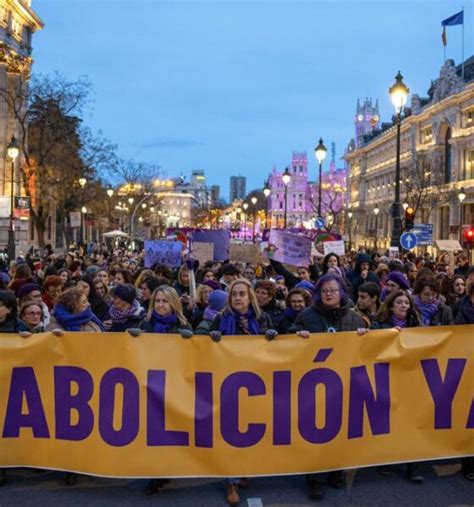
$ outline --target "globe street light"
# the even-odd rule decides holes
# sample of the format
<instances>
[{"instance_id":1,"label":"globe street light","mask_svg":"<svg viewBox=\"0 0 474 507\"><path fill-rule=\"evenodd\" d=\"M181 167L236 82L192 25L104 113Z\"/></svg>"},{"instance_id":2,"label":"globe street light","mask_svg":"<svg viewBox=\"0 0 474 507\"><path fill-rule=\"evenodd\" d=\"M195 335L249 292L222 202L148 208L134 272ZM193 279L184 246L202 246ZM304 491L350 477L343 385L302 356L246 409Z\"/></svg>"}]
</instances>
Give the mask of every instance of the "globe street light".
<instances>
[{"instance_id":1,"label":"globe street light","mask_svg":"<svg viewBox=\"0 0 474 507\"><path fill-rule=\"evenodd\" d=\"M85 244L85 215L87 212L87 208L84 206L82 206L81 211L81 239L83 244Z\"/></svg>"},{"instance_id":2,"label":"globe street light","mask_svg":"<svg viewBox=\"0 0 474 507\"><path fill-rule=\"evenodd\" d=\"M247 225L247 215L248 203L243 203L244 217L244 241L246 237Z\"/></svg>"},{"instance_id":3,"label":"globe street light","mask_svg":"<svg viewBox=\"0 0 474 507\"><path fill-rule=\"evenodd\" d=\"M466 194L464 188L462 187L459 192L458 194L458 198L460 205L460 216L459 239L460 245L462 242L462 232L464 220L464 210L463 203L466 197Z\"/></svg>"},{"instance_id":4,"label":"globe street light","mask_svg":"<svg viewBox=\"0 0 474 507\"><path fill-rule=\"evenodd\" d=\"M114 194L114 192L113 188L109 185L106 192L109 198L112 198Z\"/></svg>"},{"instance_id":5,"label":"globe street light","mask_svg":"<svg viewBox=\"0 0 474 507\"><path fill-rule=\"evenodd\" d=\"M251 199L251 202L253 206L253 242L255 242L256 230L256 209L257 197L253 196Z\"/></svg>"},{"instance_id":6,"label":"globe street light","mask_svg":"<svg viewBox=\"0 0 474 507\"><path fill-rule=\"evenodd\" d=\"M395 200L393 204L393 226L392 231L391 246L394 247L400 248L400 239L402 227L400 204L400 149L401 127L401 115L404 105L406 104L409 92L409 88L403 83L403 77L399 71L395 78L396 80L395 84L389 88L390 97L395 108L396 116L397 135L396 140L396 155L395 188Z\"/></svg>"},{"instance_id":7,"label":"globe street light","mask_svg":"<svg viewBox=\"0 0 474 507\"><path fill-rule=\"evenodd\" d=\"M269 187L269 181L266 181L264 185L263 193L265 197L265 226L268 227L268 199L271 193L271 189Z\"/></svg>"},{"instance_id":8,"label":"globe street light","mask_svg":"<svg viewBox=\"0 0 474 507\"><path fill-rule=\"evenodd\" d=\"M7 148L7 153L11 160L11 179L10 212L10 219L8 235L8 239L7 250L9 262L15 258L15 234L13 221L14 203L14 179L15 161L19 155L20 150L19 145L14 135L11 140Z\"/></svg>"},{"instance_id":9,"label":"globe street light","mask_svg":"<svg viewBox=\"0 0 474 507\"><path fill-rule=\"evenodd\" d=\"M290 175L288 167L286 167L284 172L282 176L282 180L285 187L285 206L284 225L285 230L287 227L287 202L288 186L291 180L291 175Z\"/></svg>"},{"instance_id":10,"label":"globe street light","mask_svg":"<svg viewBox=\"0 0 474 507\"><path fill-rule=\"evenodd\" d=\"M323 143L322 137L319 142L315 149L315 156L319 163L319 180L318 203L318 218L321 218L322 214L321 206L322 202L322 163L326 156L327 150Z\"/></svg>"},{"instance_id":11,"label":"globe street light","mask_svg":"<svg viewBox=\"0 0 474 507\"><path fill-rule=\"evenodd\" d=\"M380 211L380 210L377 204L375 204L375 206L373 210L375 217L375 235L374 248L376 252L378 248L377 246L377 242L378 224L378 215Z\"/></svg>"}]
</instances>

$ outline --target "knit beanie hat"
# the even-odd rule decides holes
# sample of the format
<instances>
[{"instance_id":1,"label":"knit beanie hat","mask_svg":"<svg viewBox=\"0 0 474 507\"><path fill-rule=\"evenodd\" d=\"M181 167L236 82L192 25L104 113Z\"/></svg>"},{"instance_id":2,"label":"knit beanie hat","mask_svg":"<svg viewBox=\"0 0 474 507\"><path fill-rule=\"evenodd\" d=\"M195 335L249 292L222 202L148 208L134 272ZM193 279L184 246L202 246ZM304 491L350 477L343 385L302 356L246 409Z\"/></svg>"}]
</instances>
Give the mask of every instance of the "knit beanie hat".
<instances>
[{"instance_id":1,"label":"knit beanie hat","mask_svg":"<svg viewBox=\"0 0 474 507\"><path fill-rule=\"evenodd\" d=\"M401 289L407 290L411 288L407 279L402 273L398 272L391 272L388 277L387 281L391 281L395 283L400 286Z\"/></svg>"},{"instance_id":2,"label":"knit beanie hat","mask_svg":"<svg viewBox=\"0 0 474 507\"><path fill-rule=\"evenodd\" d=\"M35 291L41 291L40 286L34 283L29 283L25 284L19 289L18 294L18 299L22 299L29 295L31 293Z\"/></svg>"},{"instance_id":3,"label":"knit beanie hat","mask_svg":"<svg viewBox=\"0 0 474 507\"><path fill-rule=\"evenodd\" d=\"M332 273L337 275L341 277L343 276L341 268L337 266L330 266L327 271L328 273Z\"/></svg>"},{"instance_id":4,"label":"knit beanie hat","mask_svg":"<svg viewBox=\"0 0 474 507\"><path fill-rule=\"evenodd\" d=\"M136 298L136 290L134 286L130 284L118 284L113 290L112 295L130 304L132 304Z\"/></svg>"},{"instance_id":5,"label":"knit beanie hat","mask_svg":"<svg viewBox=\"0 0 474 507\"><path fill-rule=\"evenodd\" d=\"M19 290L25 285L28 284L34 283L34 279L32 277L29 277L25 278L19 278L12 281L9 287L10 290L14 292L17 297L18 297Z\"/></svg>"},{"instance_id":6,"label":"knit beanie hat","mask_svg":"<svg viewBox=\"0 0 474 507\"><path fill-rule=\"evenodd\" d=\"M295 288L307 290L305 291L308 291L312 296L315 290L315 285L312 283L306 280L303 280L295 285Z\"/></svg>"},{"instance_id":7,"label":"knit beanie hat","mask_svg":"<svg viewBox=\"0 0 474 507\"><path fill-rule=\"evenodd\" d=\"M215 290L210 293L208 301L209 301L209 308L215 311L221 311L226 303L228 295L225 291L219 290Z\"/></svg>"},{"instance_id":8,"label":"knit beanie hat","mask_svg":"<svg viewBox=\"0 0 474 507\"><path fill-rule=\"evenodd\" d=\"M214 290L220 290L221 288L221 287L220 283L214 280L210 279L203 282L202 281L202 285L205 285L210 287Z\"/></svg>"}]
</instances>

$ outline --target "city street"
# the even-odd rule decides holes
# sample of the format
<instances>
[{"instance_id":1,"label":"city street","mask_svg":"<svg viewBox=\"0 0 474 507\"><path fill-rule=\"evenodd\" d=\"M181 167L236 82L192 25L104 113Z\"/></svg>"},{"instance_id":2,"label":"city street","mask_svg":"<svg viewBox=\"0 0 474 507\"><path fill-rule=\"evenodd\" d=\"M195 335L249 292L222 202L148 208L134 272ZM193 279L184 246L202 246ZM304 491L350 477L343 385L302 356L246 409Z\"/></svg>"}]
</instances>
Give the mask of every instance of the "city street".
<instances>
[{"instance_id":1,"label":"city street","mask_svg":"<svg viewBox=\"0 0 474 507\"><path fill-rule=\"evenodd\" d=\"M373 469L348 472L348 482L345 490L327 489L325 499L317 503L309 500L306 494L306 482L303 476L292 476L252 479L248 490L241 490L241 506L257 507L261 505L282 507L318 505L371 506L467 506L474 506L474 484L467 481L457 472L459 465L457 461L424 464L421 468L426 480L422 485L410 483L402 475L404 466L396 466L390 476L381 476ZM226 505L224 494L225 481L215 479L188 479L174 480L158 494L148 497L143 492L146 480L107 479L82 476L75 487L69 487L62 484L62 474L54 472L39 472L22 469L16 469L9 472L9 483L0 490L0 507L33 506L115 506L144 505L209 507Z\"/></svg>"}]
</instances>

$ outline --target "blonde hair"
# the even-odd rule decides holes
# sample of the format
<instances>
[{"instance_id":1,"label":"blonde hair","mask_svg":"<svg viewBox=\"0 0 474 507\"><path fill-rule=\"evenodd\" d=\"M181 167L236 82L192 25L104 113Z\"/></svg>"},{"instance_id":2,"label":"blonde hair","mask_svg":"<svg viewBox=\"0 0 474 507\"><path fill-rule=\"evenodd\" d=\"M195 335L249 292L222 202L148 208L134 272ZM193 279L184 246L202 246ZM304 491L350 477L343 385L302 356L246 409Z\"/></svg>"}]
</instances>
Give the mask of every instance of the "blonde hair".
<instances>
[{"instance_id":1,"label":"blonde hair","mask_svg":"<svg viewBox=\"0 0 474 507\"><path fill-rule=\"evenodd\" d=\"M221 313L228 312L235 313L231 306L232 302L232 291L235 286L236 285L240 284L244 285L247 289L250 305L253 309L257 319L261 317L262 312L258 304L256 297L255 292L250 282L243 278L239 278L233 281L232 281L228 289L229 296L225 306Z\"/></svg>"},{"instance_id":2,"label":"blonde hair","mask_svg":"<svg viewBox=\"0 0 474 507\"><path fill-rule=\"evenodd\" d=\"M154 290L152 294L149 302L149 306L147 314L147 320L151 320L155 304L155 300L158 293L161 292L165 297L168 301L174 314L177 316L179 321L182 326L189 325L188 321L184 315L182 305L178 294L175 289L167 285L162 285Z\"/></svg>"},{"instance_id":3,"label":"blonde hair","mask_svg":"<svg viewBox=\"0 0 474 507\"><path fill-rule=\"evenodd\" d=\"M209 285L205 285L201 284L197 287L196 298L196 303L198 303L202 305L204 305L203 297L203 293L205 288L211 289L211 291L215 289L212 289Z\"/></svg>"}]
</instances>

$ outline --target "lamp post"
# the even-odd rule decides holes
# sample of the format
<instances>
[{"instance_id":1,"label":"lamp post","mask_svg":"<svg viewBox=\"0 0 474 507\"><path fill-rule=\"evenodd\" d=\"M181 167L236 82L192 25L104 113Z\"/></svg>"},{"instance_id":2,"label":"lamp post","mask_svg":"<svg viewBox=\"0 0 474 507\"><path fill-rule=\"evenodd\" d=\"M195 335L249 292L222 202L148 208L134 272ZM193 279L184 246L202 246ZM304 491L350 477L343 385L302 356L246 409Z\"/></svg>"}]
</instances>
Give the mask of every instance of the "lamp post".
<instances>
[{"instance_id":1,"label":"lamp post","mask_svg":"<svg viewBox=\"0 0 474 507\"><path fill-rule=\"evenodd\" d=\"M290 175L288 167L286 167L284 172L282 176L282 180L285 187L285 204L284 225L285 230L287 227L287 202L288 186L291 180L291 175Z\"/></svg>"},{"instance_id":2,"label":"lamp post","mask_svg":"<svg viewBox=\"0 0 474 507\"><path fill-rule=\"evenodd\" d=\"M253 242L255 242L256 232L256 207L257 199L254 195L251 199L251 202L253 206Z\"/></svg>"},{"instance_id":3,"label":"lamp post","mask_svg":"<svg viewBox=\"0 0 474 507\"><path fill-rule=\"evenodd\" d=\"M377 204L376 204L373 210L375 217L375 233L374 248L376 253L378 249L377 243L378 225L378 215L380 211L380 210Z\"/></svg>"},{"instance_id":4,"label":"lamp post","mask_svg":"<svg viewBox=\"0 0 474 507\"><path fill-rule=\"evenodd\" d=\"M460 205L460 219L459 236L459 240L460 244L462 244L463 232L464 214L464 210L463 203L466 197L466 194L464 188L462 187L459 192L458 194L458 198Z\"/></svg>"},{"instance_id":5,"label":"lamp post","mask_svg":"<svg viewBox=\"0 0 474 507\"><path fill-rule=\"evenodd\" d=\"M85 239L86 235L85 230L85 215L87 212L87 208L84 206L82 206L81 211L81 239L83 244L85 244Z\"/></svg>"},{"instance_id":6,"label":"lamp post","mask_svg":"<svg viewBox=\"0 0 474 507\"><path fill-rule=\"evenodd\" d=\"M271 193L271 191L269 187L269 183L270 182L266 181L264 186L263 193L265 197L265 226L268 227L268 214L269 216L268 209L268 199Z\"/></svg>"},{"instance_id":7,"label":"lamp post","mask_svg":"<svg viewBox=\"0 0 474 507\"><path fill-rule=\"evenodd\" d=\"M347 214L349 221L349 243L349 253L352 249L352 239L351 235L352 231L352 222L353 212L351 211L350 210Z\"/></svg>"},{"instance_id":8,"label":"lamp post","mask_svg":"<svg viewBox=\"0 0 474 507\"><path fill-rule=\"evenodd\" d=\"M401 127L401 115L404 105L406 104L409 92L409 88L403 83L403 77L399 71L395 78L396 82L389 89L390 96L396 112L396 125L397 129L396 140L395 194L395 199L393 205L393 224L391 242L391 247L395 247L400 248L400 239L402 227L401 213L400 206L400 149Z\"/></svg>"},{"instance_id":9,"label":"lamp post","mask_svg":"<svg viewBox=\"0 0 474 507\"><path fill-rule=\"evenodd\" d=\"M7 149L7 153L11 160L11 181L10 210L8 239L7 250L9 262L15 258L15 235L13 219L14 205L14 179L15 161L18 156L20 151L18 143L15 137L13 135Z\"/></svg>"},{"instance_id":10,"label":"lamp post","mask_svg":"<svg viewBox=\"0 0 474 507\"><path fill-rule=\"evenodd\" d=\"M244 217L244 242L246 238L247 226L247 215L248 203L243 203Z\"/></svg>"},{"instance_id":11,"label":"lamp post","mask_svg":"<svg viewBox=\"0 0 474 507\"><path fill-rule=\"evenodd\" d=\"M323 143L322 137L319 142L315 149L315 156L318 161L319 165L319 179L318 188L319 186L318 193L318 218L322 218L322 163L326 156L327 150Z\"/></svg>"},{"instance_id":12,"label":"lamp post","mask_svg":"<svg viewBox=\"0 0 474 507\"><path fill-rule=\"evenodd\" d=\"M112 198L114 194L114 191L110 184L106 191L107 195L109 198L109 224L111 227L112 217Z\"/></svg>"}]
</instances>

